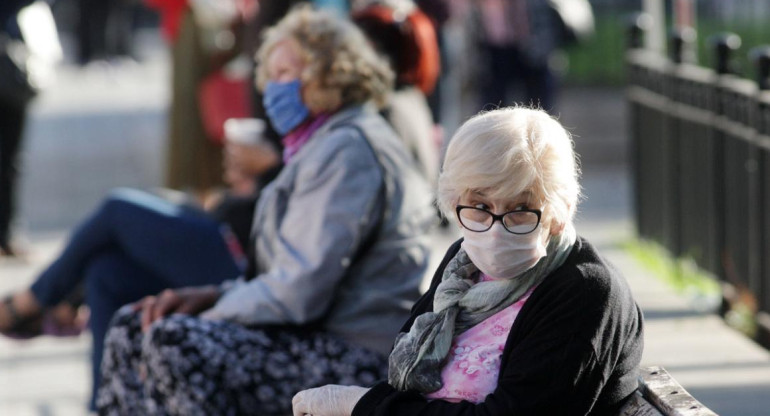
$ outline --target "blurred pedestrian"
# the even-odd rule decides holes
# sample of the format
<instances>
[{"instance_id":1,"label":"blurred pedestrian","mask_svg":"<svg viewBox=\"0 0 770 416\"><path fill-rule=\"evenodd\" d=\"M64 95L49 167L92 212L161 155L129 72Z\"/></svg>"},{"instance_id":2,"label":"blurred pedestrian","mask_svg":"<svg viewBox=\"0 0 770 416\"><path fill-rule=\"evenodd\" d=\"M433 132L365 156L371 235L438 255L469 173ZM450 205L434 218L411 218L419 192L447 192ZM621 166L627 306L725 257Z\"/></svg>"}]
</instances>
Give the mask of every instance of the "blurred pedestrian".
<instances>
[{"instance_id":1,"label":"blurred pedestrian","mask_svg":"<svg viewBox=\"0 0 770 416\"><path fill-rule=\"evenodd\" d=\"M76 30L78 49L77 62L81 65L85 65L94 60L110 60L114 58L134 58L133 51L134 0L78 0L78 19Z\"/></svg>"},{"instance_id":2,"label":"blurred pedestrian","mask_svg":"<svg viewBox=\"0 0 770 416\"><path fill-rule=\"evenodd\" d=\"M443 143L442 108L444 97L442 93L448 72L451 68L448 66L445 41L444 26L450 18L451 13L450 0L414 0L421 11L429 18L433 25L438 45L441 69L437 83L432 92L427 92L427 97L435 125L435 130L434 135L438 138L438 143Z\"/></svg>"},{"instance_id":3,"label":"blurred pedestrian","mask_svg":"<svg viewBox=\"0 0 770 416\"><path fill-rule=\"evenodd\" d=\"M438 186L439 207L460 227L463 237L449 248L426 294L415 304L390 353L388 379L369 388L352 385L332 385L300 392L293 399L293 415L377 416L442 415L613 415L638 388L638 367L643 351L643 316L625 280L586 240L577 236L573 223L579 195L578 170L572 142L564 128L544 111L520 107L483 112L462 125L450 141Z\"/></svg>"},{"instance_id":4,"label":"blurred pedestrian","mask_svg":"<svg viewBox=\"0 0 770 416\"><path fill-rule=\"evenodd\" d=\"M241 242L248 240L253 213L260 189L277 176L283 165L281 158L273 159L273 153L263 151L266 144L280 153L284 150L281 141L282 136L273 127L265 111L262 94L254 82L249 82L248 86L251 98L252 116L258 119L267 121L260 146L245 146L228 140L225 145L224 169L225 181L229 186L229 192L223 194L212 210L212 214L218 219L232 225L235 234ZM260 0L257 5L257 13L248 14L241 29L241 37L240 48L245 56L254 58L263 40L264 30L274 25L298 4L311 2L308 0ZM313 1L315 7L330 7L339 6L340 2L335 1L325 4ZM256 193L248 191L256 188ZM249 60L255 65L255 60ZM272 160L274 165L268 165ZM246 242L243 247L249 247Z\"/></svg>"},{"instance_id":5,"label":"blurred pedestrian","mask_svg":"<svg viewBox=\"0 0 770 416\"><path fill-rule=\"evenodd\" d=\"M559 46L560 24L557 16L545 0L477 0L475 4L479 27L481 61L477 69L479 93L482 106L506 106L515 103L538 106L550 112L555 110L558 88L558 78L552 67L554 54Z\"/></svg>"},{"instance_id":6,"label":"blurred pedestrian","mask_svg":"<svg viewBox=\"0 0 770 416\"><path fill-rule=\"evenodd\" d=\"M119 311L108 334L98 403L103 414L288 414L292 395L301 389L330 382L369 383L384 375L388 342L416 296L428 258L421 236L432 215L429 193L399 139L370 105L383 103L392 79L388 66L370 49L363 34L347 21L307 8L295 9L268 32L260 49L257 83L264 92L267 113L277 130L283 135L285 166L276 179L264 190L257 206L252 236L256 250L247 277L215 287L189 288L163 292Z\"/></svg>"},{"instance_id":7,"label":"blurred pedestrian","mask_svg":"<svg viewBox=\"0 0 770 416\"><path fill-rule=\"evenodd\" d=\"M27 104L26 100L6 99L0 98L0 258L18 255L18 248L14 246L12 230L16 207L16 193L19 171L19 157L22 144L24 126L27 110ZM33 2L31 0L3 0L0 4L0 48L6 47L10 39L20 37L15 19L20 9ZM0 83L12 83L11 74L3 73ZM4 89L12 89L10 85L6 87L0 86Z\"/></svg>"},{"instance_id":8,"label":"blurred pedestrian","mask_svg":"<svg viewBox=\"0 0 770 416\"><path fill-rule=\"evenodd\" d=\"M216 28L204 28L199 22L206 17L197 18L191 4L186 0L146 0L147 4L160 12L163 32L170 43L172 59L171 68L171 106L169 114L165 186L188 193L201 203L208 203L211 197L219 192L223 186L223 149L221 143L205 129L201 105L200 88L206 77L221 69L232 59L238 56L237 26L242 23L241 15L234 14L232 20ZM200 8L197 15L207 15Z\"/></svg>"},{"instance_id":9,"label":"blurred pedestrian","mask_svg":"<svg viewBox=\"0 0 770 416\"><path fill-rule=\"evenodd\" d=\"M441 144L436 142L434 134L434 123L426 95L434 90L439 76L440 68L439 49L434 27L426 15L410 0L388 0L382 1L356 2L351 14L352 19L366 34L377 50L387 58L396 76L394 90L389 94L387 105L383 108L382 113L403 140L423 175L431 184L435 184L439 170L439 153Z\"/></svg>"}]
</instances>

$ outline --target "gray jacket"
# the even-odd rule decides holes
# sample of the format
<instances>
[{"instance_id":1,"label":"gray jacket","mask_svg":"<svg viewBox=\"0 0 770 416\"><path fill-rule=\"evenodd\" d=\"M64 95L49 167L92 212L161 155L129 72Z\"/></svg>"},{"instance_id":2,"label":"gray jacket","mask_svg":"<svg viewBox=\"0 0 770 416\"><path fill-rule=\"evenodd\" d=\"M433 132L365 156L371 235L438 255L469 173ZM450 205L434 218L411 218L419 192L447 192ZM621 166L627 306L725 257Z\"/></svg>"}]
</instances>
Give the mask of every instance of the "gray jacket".
<instances>
[{"instance_id":1,"label":"gray jacket","mask_svg":"<svg viewBox=\"0 0 770 416\"><path fill-rule=\"evenodd\" d=\"M257 276L250 281L240 280L229 287L215 306L203 315L208 318L232 320L246 325L275 324L303 325L323 318L323 328L348 340L384 353L388 352L400 326L407 319L411 305L419 295L419 286L428 263L428 251L424 239L425 229L435 214L431 206L431 193L400 141L384 119L366 107L353 107L337 114L318 130L263 192L256 210L252 237L256 243ZM379 217L382 221L373 244L357 259L353 258L369 236L376 232Z\"/></svg>"}]
</instances>

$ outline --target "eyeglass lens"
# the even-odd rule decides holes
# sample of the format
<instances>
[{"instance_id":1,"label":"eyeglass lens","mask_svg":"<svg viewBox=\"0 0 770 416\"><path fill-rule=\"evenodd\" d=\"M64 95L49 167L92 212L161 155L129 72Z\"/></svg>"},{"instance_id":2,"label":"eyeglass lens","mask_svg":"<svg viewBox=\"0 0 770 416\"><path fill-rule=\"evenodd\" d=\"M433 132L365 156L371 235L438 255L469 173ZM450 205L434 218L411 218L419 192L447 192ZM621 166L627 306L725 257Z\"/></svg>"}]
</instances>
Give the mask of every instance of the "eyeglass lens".
<instances>
[{"instance_id":1,"label":"eyeglass lens","mask_svg":"<svg viewBox=\"0 0 770 416\"><path fill-rule=\"evenodd\" d=\"M507 212L503 217L503 225L509 231L518 234L524 234L532 231L538 226L538 216L535 212L521 211ZM481 209L468 207L460 209L460 219L463 226L473 231L484 231L491 228L493 220L492 213Z\"/></svg>"}]
</instances>

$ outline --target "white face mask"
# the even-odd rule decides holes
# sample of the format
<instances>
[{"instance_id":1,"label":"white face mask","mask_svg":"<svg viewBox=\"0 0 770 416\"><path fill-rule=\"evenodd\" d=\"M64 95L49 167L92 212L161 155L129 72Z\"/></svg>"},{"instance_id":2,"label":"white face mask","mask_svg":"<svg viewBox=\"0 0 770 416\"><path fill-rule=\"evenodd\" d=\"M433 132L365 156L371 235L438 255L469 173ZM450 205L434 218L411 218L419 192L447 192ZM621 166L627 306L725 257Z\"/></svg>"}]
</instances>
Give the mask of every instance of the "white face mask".
<instances>
[{"instance_id":1,"label":"white face mask","mask_svg":"<svg viewBox=\"0 0 770 416\"><path fill-rule=\"evenodd\" d=\"M519 235L508 232L498 221L489 230L482 232L474 232L461 227L464 240L462 246L475 266L489 277L510 279L515 277L534 266L540 259L546 255L546 248L541 235L542 228L540 225L531 233Z\"/></svg>"}]
</instances>

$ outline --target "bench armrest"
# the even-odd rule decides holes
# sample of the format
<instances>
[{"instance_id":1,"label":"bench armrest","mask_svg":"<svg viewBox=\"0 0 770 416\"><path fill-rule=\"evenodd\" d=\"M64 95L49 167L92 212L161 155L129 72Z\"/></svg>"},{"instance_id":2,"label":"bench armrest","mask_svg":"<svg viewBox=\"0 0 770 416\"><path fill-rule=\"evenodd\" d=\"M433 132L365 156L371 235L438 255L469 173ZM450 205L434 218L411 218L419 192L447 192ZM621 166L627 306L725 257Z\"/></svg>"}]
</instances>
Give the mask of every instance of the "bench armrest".
<instances>
[{"instance_id":1,"label":"bench armrest","mask_svg":"<svg viewBox=\"0 0 770 416\"><path fill-rule=\"evenodd\" d=\"M637 391L622 407L619 416L716 416L718 415L706 407L689 394L666 370L658 366L640 368L639 387Z\"/></svg>"}]
</instances>

